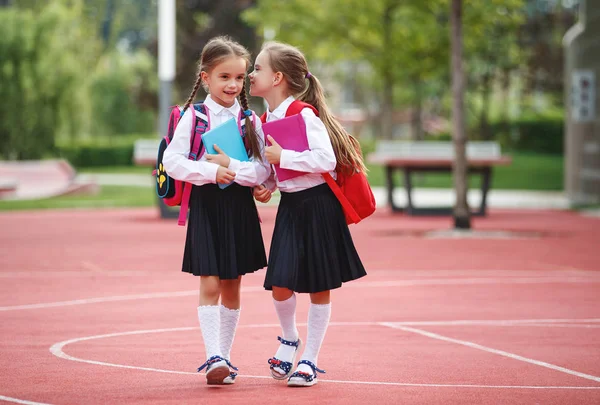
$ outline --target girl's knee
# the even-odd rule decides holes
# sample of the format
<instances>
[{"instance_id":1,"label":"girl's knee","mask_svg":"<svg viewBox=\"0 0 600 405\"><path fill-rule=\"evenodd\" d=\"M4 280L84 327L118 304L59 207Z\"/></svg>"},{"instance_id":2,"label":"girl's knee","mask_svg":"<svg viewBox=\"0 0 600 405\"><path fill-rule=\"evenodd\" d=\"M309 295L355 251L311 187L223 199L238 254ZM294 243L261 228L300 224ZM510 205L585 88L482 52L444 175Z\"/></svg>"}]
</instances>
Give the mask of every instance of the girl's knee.
<instances>
[{"instance_id":1,"label":"girl's knee","mask_svg":"<svg viewBox=\"0 0 600 405\"><path fill-rule=\"evenodd\" d=\"M220 287L223 291L228 290L226 291L238 290L240 289L241 283L241 277L236 278L238 279L228 280L220 280L219 283Z\"/></svg>"},{"instance_id":2,"label":"girl's knee","mask_svg":"<svg viewBox=\"0 0 600 405\"><path fill-rule=\"evenodd\" d=\"M327 304L331 303L330 290L326 290L328 291L324 291L316 293L311 293L310 295L311 303L319 305Z\"/></svg>"},{"instance_id":3,"label":"girl's knee","mask_svg":"<svg viewBox=\"0 0 600 405\"><path fill-rule=\"evenodd\" d=\"M200 283L200 294L203 298L214 300L214 299L218 300L220 293L221 288L220 287L219 278L215 276L202 276Z\"/></svg>"},{"instance_id":4,"label":"girl's knee","mask_svg":"<svg viewBox=\"0 0 600 405\"><path fill-rule=\"evenodd\" d=\"M241 281L241 277L235 280L221 280L220 284L221 290L221 301L224 306L231 309L235 309L239 308L240 304L240 295Z\"/></svg>"},{"instance_id":5,"label":"girl's knee","mask_svg":"<svg viewBox=\"0 0 600 405\"><path fill-rule=\"evenodd\" d=\"M272 295L274 300L279 301L284 301L290 298L294 293L293 291L286 288L277 287L273 286L272 289Z\"/></svg>"}]
</instances>

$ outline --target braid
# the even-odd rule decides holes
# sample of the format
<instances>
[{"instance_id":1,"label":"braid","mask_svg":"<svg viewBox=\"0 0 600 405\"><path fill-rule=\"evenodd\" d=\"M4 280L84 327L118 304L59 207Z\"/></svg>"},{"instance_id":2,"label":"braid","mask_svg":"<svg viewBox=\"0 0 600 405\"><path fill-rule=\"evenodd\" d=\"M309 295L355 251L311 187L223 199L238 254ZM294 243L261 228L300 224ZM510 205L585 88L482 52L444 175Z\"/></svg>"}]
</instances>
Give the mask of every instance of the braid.
<instances>
[{"instance_id":1,"label":"braid","mask_svg":"<svg viewBox=\"0 0 600 405\"><path fill-rule=\"evenodd\" d=\"M252 156L261 158L260 148L259 146L258 137L253 123L249 116L246 116L245 121L246 135L249 140ZM244 111L249 110L249 106L246 93L246 85L245 80L241 92L239 95L240 104L241 104Z\"/></svg>"},{"instance_id":2,"label":"braid","mask_svg":"<svg viewBox=\"0 0 600 405\"><path fill-rule=\"evenodd\" d=\"M201 73L199 70L198 75L194 87L189 97L184 105L183 109L184 113L185 111L193 101L200 86L202 82Z\"/></svg>"}]
</instances>

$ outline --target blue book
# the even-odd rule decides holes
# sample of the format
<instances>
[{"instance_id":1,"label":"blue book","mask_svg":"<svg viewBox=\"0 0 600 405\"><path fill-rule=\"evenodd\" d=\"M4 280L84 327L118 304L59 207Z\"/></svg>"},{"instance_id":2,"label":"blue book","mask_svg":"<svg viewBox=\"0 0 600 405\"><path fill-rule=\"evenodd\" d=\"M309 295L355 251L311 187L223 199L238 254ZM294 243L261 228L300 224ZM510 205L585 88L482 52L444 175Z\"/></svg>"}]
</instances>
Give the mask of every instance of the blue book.
<instances>
[{"instance_id":1,"label":"blue book","mask_svg":"<svg viewBox=\"0 0 600 405\"><path fill-rule=\"evenodd\" d=\"M207 154L217 154L214 148L215 144L226 154L230 157L242 161L249 161L248 155L241 136L236 119L232 118L221 124L211 129L202 135L202 140ZM231 184L220 184L220 182L218 185L222 190Z\"/></svg>"}]
</instances>

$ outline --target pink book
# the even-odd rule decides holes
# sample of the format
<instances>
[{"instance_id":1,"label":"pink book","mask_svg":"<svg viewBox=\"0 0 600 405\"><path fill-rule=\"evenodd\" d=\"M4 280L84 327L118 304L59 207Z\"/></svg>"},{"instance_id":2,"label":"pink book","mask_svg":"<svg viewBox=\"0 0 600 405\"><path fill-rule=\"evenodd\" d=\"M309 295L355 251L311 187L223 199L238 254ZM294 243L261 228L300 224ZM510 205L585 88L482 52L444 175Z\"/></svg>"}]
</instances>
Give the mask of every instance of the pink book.
<instances>
[{"instance_id":1,"label":"pink book","mask_svg":"<svg viewBox=\"0 0 600 405\"><path fill-rule=\"evenodd\" d=\"M262 124L263 132L266 136L270 134L283 149L292 150L298 152L309 150L306 128L304 120L300 114L296 114L282 119ZM277 177L279 181L285 181L306 174L306 172L285 169L281 168L279 164L275 164L274 166ZM270 143L267 139L267 143L270 147Z\"/></svg>"}]
</instances>

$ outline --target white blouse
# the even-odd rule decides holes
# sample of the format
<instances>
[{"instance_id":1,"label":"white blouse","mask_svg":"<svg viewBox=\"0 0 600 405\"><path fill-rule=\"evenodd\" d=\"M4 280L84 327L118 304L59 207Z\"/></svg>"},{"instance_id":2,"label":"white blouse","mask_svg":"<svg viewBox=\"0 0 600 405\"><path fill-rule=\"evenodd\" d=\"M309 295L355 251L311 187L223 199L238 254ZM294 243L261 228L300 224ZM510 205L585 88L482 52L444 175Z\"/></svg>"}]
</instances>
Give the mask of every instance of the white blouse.
<instances>
[{"instance_id":1,"label":"white blouse","mask_svg":"<svg viewBox=\"0 0 600 405\"><path fill-rule=\"evenodd\" d=\"M283 192L295 192L307 189L325 183L321 173L329 172L335 180L336 159L329 135L323 123L310 108L304 108L300 113L305 121L309 150L302 152L298 152L284 149L281 154L280 167L293 170L307 172L307 174L281 182L276 177L274 169L265 186L273 192L277 187ZM288 108L295 99L290 96L285 100L272 112L267 111L267 122L283 119Z\"/></svg>"},{"instance_id":2,"label":"white blouse","mask_svg":"<svg viewBox=\"0 0 600 405\"><path fill-rule=\"evenodd\" d=\"M193 115L197 112L190 106L181 118L175 130L173 138L163 155L163 164L166 172L174 179L189 182L198 186L211 183L216 183L216 176L219 165L211 162L207 162L205 153L198 161L189 160L191 133L193 123ZM228 168L236 173L235 182L243 186L252 187L264 183L270 175L271 169L269 164L264 158L264 138L261 121L254 114L252 118L258 137L261 154L260 158L251 157L249 162L242 162L236 159L230 158L230 163ZM234 117L237 121L241 107L236 99L232 107L224 107L214 101L209 94L204 102L207 112L210 116L211 127L215 127Z\"/></svg>"}]
</instances>

